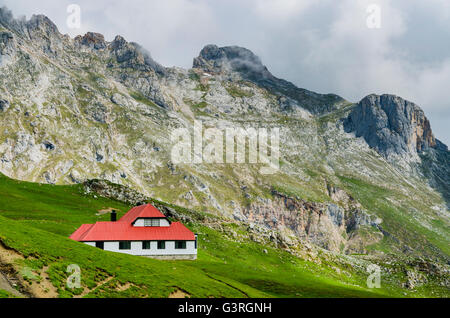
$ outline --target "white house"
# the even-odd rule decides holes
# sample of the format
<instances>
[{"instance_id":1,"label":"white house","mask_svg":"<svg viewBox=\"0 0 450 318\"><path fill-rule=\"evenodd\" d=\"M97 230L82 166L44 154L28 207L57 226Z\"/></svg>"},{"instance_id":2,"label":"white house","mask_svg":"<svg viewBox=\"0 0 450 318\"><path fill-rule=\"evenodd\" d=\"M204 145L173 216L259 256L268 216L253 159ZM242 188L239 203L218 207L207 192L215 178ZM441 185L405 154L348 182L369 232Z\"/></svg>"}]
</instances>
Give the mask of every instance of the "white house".
<instances>
[{"instance_id":1,"label":"white house","mask_svg":"<svg viewBox=\"0 0 450 318\"><path fill-rule=\"evenodd\" d=\"M197 255L197 236L187 228L181 222L170 222L163 213L150 204L146 204L132 208L120 220L116 221L116 212L111 212L111 222L97 222L94 224L84 224L73 233L70 238L77 241L109 251L125 253L135 255L151 257L163 259L196 259Z\"/></svg>"}]
</instances>

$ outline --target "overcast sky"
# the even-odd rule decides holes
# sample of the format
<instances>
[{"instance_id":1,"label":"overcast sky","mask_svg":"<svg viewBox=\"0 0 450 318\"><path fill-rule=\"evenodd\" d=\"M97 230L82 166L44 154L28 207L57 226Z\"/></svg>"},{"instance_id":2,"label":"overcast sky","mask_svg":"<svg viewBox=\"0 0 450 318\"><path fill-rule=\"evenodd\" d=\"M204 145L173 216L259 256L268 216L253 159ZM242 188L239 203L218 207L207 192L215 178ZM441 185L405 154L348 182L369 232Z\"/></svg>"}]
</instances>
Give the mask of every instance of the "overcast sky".
<instances>
[{"instance_id":1,"label":"overcast sky","mask_svg":"<svg viewBox=\"0 0 450 318\"><path fill-rule=\"evenodd\" d=\"M255 52L274 75L291 81L300 87L323 93L335 93L351 101L358 101L369 93L392 93L413 101L423 108L432 125L435 136L450 146L450 0L244 0L95 0L39 0L1 0L16 16L43 13L55 22L62 33L68 33L72 36L90 31L102 33L110 42L118 33L128 40L137 42L149 50L155 60L166 66L191 67L193 59L206 44L243 46ZM73 3L81 7L81 29L69 29L66 22L68 15L67 6ZM381 28L368 28L367 21L370 14L366 10L370 4L377 4L381 10Z\"/></svg>"}]
</instances>

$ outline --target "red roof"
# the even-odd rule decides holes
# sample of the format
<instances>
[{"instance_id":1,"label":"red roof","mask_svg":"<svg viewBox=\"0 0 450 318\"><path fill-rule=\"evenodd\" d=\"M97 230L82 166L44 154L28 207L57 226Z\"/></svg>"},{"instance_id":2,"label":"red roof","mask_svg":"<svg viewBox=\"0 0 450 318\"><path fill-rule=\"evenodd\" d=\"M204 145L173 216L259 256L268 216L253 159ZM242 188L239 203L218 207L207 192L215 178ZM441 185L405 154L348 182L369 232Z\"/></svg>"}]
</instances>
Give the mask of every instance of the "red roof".
<instances>
[{"instance_id":1,"label":"red roof","mask_svg":"<svg viewBox=\"0 0 450 318\"><path fill-rule=\"evenodd\" d=\"M128 212L117 222L97 222L94 224L83 224L69 237L74 240L86 242L101 241L115 241L172 240L195 240L195 234L179 222L172 222L169 226L151 227L141 227L133 226L133 222L139 217L152 218L165 218L164 214L151 205L147 204L133 208Z\"/></svg>"},{"instance_id":2,"label":"red roof","mask_svg":"<svg viewBox=\"0 0 450 318\"><path fill-rule=\"evenodd\" d=\"M84 234L95 224L82 224L70 237L71 239L79 241L83 234Z\"/></svg>"},{"instance_id":3,"label":"red roof","mask_svg":"<svg viewBox=\"0 0 450 318\"><path fill-rule=\"evenodd\" d=\"M195 234L179 222L174 222L169 225L171 226L151 227L136 227L130 224L123 222L98 222L92 225L88 224L83 225L70 236L71 239L84 242L103 241L118 241L167 240L195 240Z\"/></svg>"},{"instance_id":4,"label":"red roof","mask_svg":"<svg viewBox=\"0 0 450 318\"><path fill-rule=\"evenodd\" d=\"M137 218L165 218L165 215L162 213L160 211L150 204L148 204L139 206L133 208L124 215L119 221L120 222L125 222L130 223L134 222Z\"/></svg>"}]
</instances>

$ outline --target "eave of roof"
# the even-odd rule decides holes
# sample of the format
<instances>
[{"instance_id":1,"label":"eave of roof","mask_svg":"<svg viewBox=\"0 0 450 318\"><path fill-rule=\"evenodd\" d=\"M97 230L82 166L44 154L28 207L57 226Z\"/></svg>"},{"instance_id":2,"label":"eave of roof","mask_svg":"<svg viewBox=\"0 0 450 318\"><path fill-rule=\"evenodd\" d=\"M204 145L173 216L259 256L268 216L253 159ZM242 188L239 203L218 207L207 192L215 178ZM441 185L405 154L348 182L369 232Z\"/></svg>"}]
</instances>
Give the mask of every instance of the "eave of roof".
<instances>
[{"instance_id":1,"label":"eave of roof","mask_svg":"<svg viewBox=\"0 0 450 318\"><path fill-rule=\"evenodd\" d=\"M124 222L98 222L94 224L84 224L69 237L72 239L83 242L104 241L131 241L172 240L195 241L195 234L179 222L174 222L169 225L171 226L159 227L136 227Z\"/></svg>"},{"instance_id":2,"label":"eave of roof","mask_svg":"<svg viewBox=\"0 0 450 318\"><path fill-rule=\"evenodd\" d=\"M72 240L80 241L85 234L95 225L93 224L82 224L69 238L74 239Z\"/></svg>"}]
</instances>

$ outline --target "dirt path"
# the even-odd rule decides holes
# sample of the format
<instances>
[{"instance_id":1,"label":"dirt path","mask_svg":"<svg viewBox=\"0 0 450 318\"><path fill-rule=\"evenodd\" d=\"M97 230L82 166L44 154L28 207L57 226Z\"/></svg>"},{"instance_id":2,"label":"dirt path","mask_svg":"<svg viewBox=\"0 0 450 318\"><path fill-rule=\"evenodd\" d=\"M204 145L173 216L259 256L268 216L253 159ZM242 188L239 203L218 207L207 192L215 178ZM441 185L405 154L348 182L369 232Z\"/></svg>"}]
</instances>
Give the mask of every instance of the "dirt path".
<instances>
[{"instance_id":1,"label":"dirt path","mask_svg":"<svg viewBox=\"0 0 450 318\"><path fill-rule=\"evenodd\" d=\"M98 210L98 213L95 214L98 216L103 215L109 213L110 213L114 210L118 210L110 207L109 207L107 208L106 208Z\"/></svg>"},{"instance_id":2,"label":"dirt path","mask_svg":"<svg viewBox=\"0 0 450 318\"><path fill-rule=\"evenodd\" d=\"M12 249L7 248L0 240L0 262L8 264L13 264L16 260L20 259L23 260L24 258L21 254Z\"/></svg>"},{"instance_id":3,"label":"dirt path","mask_svg":"<svg viewBox=\"0 0 450 318\"><path fill-rule=\"evenodd\" d=\"M41 298L57 298L58 296L57 288L52 284L47 273L48 267L49 266L46 266L41 269L40 275L41 279L39 283L34 283L28 286L29 290L30 290L34 297Z\"/></svg>"},{"instance_id":4,"label":"dirt path","mask_svg":"<svg viewBox=\"0 0 450 318\"><path fill-rule=\"evenodd\" d=\"M250 298L248 294L242 290L228 283L216 278L211 276L211 275L205 273L206 276L212 279L228 286L238 291L244 295L246 296L244 297Z\"/></svg>"},{"instance_id":5,"label":"dirt path","mask_svg":"<svg viewBox=\"0 0 450 318\"><path fill-rule=\"evenodd\" d=\"M22 255L11 249L5 247L1 241L0 244L0 288L18 297L28 297L25 293L18 291L18 289L23 289L23 285L18 276L14 263L16 260L25 259Z\"/></svg>"},{"instance_id":6,"label":"dirt path","mask_svg":"<svg viewBox=\"0 0 450 318\"><path fill-rule=\"evenodd\" d=\"M114 278L115 277L111 276L100 282L92 289L91 290L86 287L85 286L83 292L79 295L75 295L74 298L82 298L87 295L92 291L93 291L98 288L106 284Z\"/></svg>"},{"instance_id":7,"label":"dirt path","mask_svg":"<svg viewBox=\"0 0 450 318\"><path fill-rule=\"evenodd\" d=\"M17 265L16 261L25 259L21 254L14 250L6 247L1 241L0 244L0 289L3 289L17 296L22 297L53 298L59 297L56 287L51 282L47 273L48 266L43 267L38 273L32 272L37 276L39 276L39 281L34 281L31 283L23 279L22 275L20 275L22 268ZM18 288L21 292L17 291Z\"/></svg>"}]
</instances>

